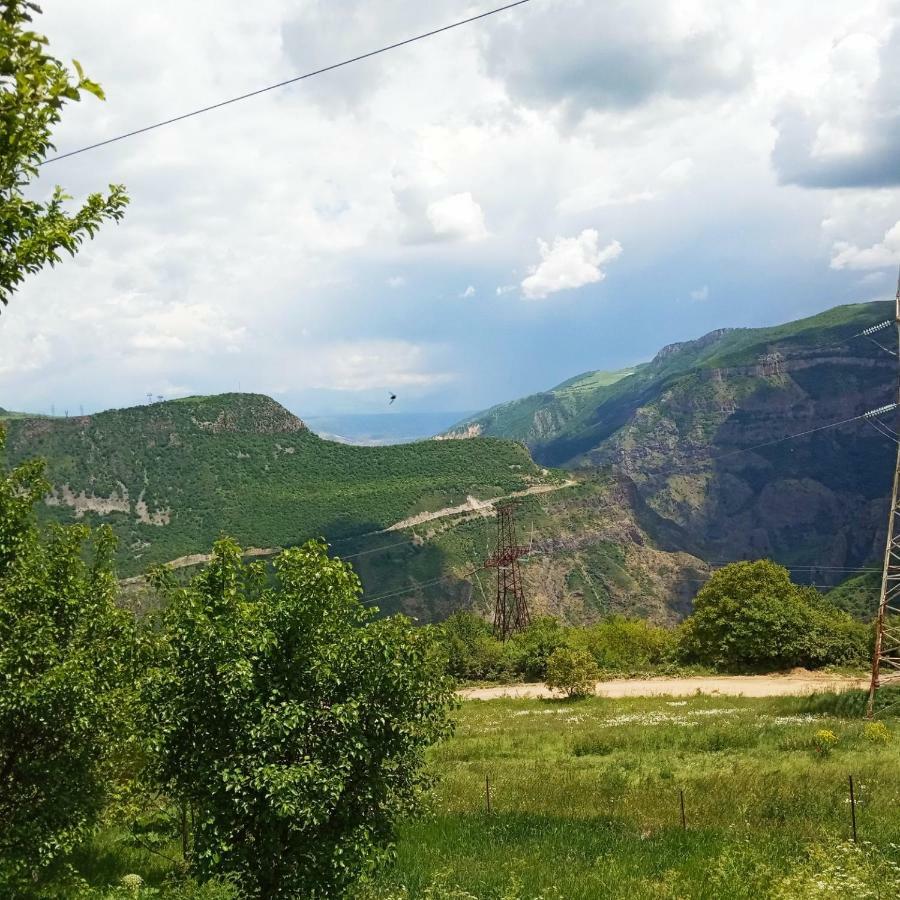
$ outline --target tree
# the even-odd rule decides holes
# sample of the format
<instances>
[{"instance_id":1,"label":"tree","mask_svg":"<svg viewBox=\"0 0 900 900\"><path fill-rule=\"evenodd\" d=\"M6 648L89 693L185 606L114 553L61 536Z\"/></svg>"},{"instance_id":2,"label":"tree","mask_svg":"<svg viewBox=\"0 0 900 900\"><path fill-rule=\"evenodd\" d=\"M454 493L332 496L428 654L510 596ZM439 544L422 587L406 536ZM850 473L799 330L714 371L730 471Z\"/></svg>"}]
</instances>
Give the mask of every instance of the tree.
<instances>
[{"instance_id":1,"label":"tree","mask_svg":"<svg viewBox=\"0 0 900 900\"><path fill-rule=\"evenodd\" d=\"M264 897L334 897L386 856L398 818L413 809L426 779L424 749L447 733L452 688L430 630L413 628L409 619L398 616L379 620L359 602L360 582L347 564L327 556L325 545L315 542L283 552L276 560L273 584L261 563L243 563L240 548L230 539L217 542L210 566L183 589L162 571L155 576L166 603L161 622L162 652L146 686L147 729L154 755L152 770L161 785L190 811L195 825L190 861L200 878L223 872L236 875L249 895Z\"/></svg>"},{"instance_id":2,"label":"tree","mask_svg":"<svg viewBox=\"0 0 900 900\"><path fill-rule=\"evenodd\" d=\"M592 655L584 650L566 647L558 647L548 658L546 668L546 683L552 690L561 690L569 699L587 696L593 692L595 683L599 677L599 671Z\"/></svg>"},{"instance_id":3,"label":"tree","mask_svg":"<svg viewBox=\"0 0 900 900\"><path fill-rule=\"evenodd\" d=\"M33 507L47 491L42 464L34 460L0 476L0 893L19 896L13 886L73 847L91 825L106 796L107 769L125 721L132 670L133 634L130 617L115 606L117 583L111 563L115 542L110 529L100 528L92 535L86 526L55 527L45 536L34 522Z\"/></svg>"},{"instance_id":4,"label":"tree","mask_svg":"<svg viewBox=\"0 0 900 900\"><path fill-rule=\"evenodd\" d=\"M5 306L26 275L40 271L46 265L59 263L63 250L73 257L86 237L93 237L104 220L121 220L128 201L123 185L110 185L108 194L91 193L81 208L71 214L64 208L70 197L57 185L46 202L26 197L26 188L37 178L41 164L55 147L51 140L51 130L59 123L65 103L79 100L84 91L103 100L102 88L86 77L79 63L74 60L75 78L61 62L47 53L47 39L30 30L33 14L40 13L40 7L29 0L0 0L0 304Z\"/></svg>"},{"instance_id":5,"label":"tree","mask_svg":"<svg viewBox=\"0 0 900 900\"><path fill-rule=\"evenodd\" d=\"M681 639L682 652L690 659L721 668L740 669L773 669L856 661L865 656L865 628L832 606L813 589L792 584L788 570L768 560L730 564L715 572L695 597L693 612L684 623Z\"/></svg>"}]
</instances>

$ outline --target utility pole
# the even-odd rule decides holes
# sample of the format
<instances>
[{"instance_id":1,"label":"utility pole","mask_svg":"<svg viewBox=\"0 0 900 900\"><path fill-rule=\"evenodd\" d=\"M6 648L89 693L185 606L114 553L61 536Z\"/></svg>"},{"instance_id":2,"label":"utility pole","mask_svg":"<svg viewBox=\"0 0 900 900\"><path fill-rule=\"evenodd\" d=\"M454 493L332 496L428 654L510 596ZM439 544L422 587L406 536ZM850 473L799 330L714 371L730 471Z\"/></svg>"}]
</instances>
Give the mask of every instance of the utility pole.
<instances>
[{"instance_id":1,"label":"utility pole","mask_svg":"<svg viewBox=\"0 0 900 900\"><path fill-rule=\"evenodd\" d=\"M497 507L497 541L494 553L485 560L485 568L497 568L497 584L494 623L494 633L499 640L506 641L511 634L527 626L530 621L529 611L524 596L518 560L528 552L527 548L517 544L514 517L516 502L510 502Z\"/></svg>"},{"instance_id":2,"label":"utility pole","mask_svg":"<svg viewBox=\"0 0 900 900\"><path fill-rule=\"evenodd\" d=\"M900 528L897 523L900 518L900 443L898 443L889 517L879 603L876 620L871 679L866 714L867 718L872 718L877 690L883 682L900 679L900 618L889 618L893 616L900 617ZM900 274L898 274L898 284L895 302L895 324L897 333L898 359L898 376L897 403L900 404Z\"/></svg>"}]
</instances>

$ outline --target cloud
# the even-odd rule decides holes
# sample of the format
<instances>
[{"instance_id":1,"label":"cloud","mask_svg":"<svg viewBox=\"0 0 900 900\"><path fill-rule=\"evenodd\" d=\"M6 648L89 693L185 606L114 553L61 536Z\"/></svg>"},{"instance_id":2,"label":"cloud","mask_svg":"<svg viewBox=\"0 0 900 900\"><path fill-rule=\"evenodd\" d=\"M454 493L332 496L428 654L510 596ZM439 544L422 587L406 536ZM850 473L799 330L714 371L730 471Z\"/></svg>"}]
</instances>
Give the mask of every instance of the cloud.
<instances>
[{"instance_id":1,"label":"cloud","mask_svg":"<svg viewBox=\"0 0 900 900\"><path fill-rule=\"evenodd\" d=\"M591 0L577 0L567 3L544 3L488 25L486 57L489 72L502 79L516 100L534 106L559 106L576 121L588 110L621 110L639 106L656 97L687 99L734 92L747 85L752 73L747 51L725 5L644 0L611 0L602 4Z\"/></svg>"},{"instance_id":2,"label":"cloud","mask_svg":"<svg viewBox=\"0 0 900 900\"><path fill-rule=\"evenodd\" d=\"M316 376L311 377L312 387L349 392L362 392L380 388L395 387L425 388L451 381L456 377L455 373L444 371L429 371L426 348L411 342L396 340L360 340L335 342L314 350Z\"/></svg>"},{"instance_id":3,"label":"cloud","mask_svg":"<svg viewBox=\"0 0 900 900\"><path fill-rule=\"evenodd\" d=\"M832 269L845 269L868 270L900 265L900 220L885 233L881 241L867 248L861 248L847 242L840 241L833 244L832 257L830 264Z\"/></svg>"},{"instance_id":4,"label":"cloud","mask_svg":"<svg viewBox=\"0 0 900 900\"><path fill-rule=\"evenodd\" d=\"M406 278L401 275L394 275L396 276L391 276L386 280L386 284L390 287L394 289L402 287L406 284Z\"/></svg>"},{"instance_id":5,"label":"cloud","mask_svg":"<svg viewBox=\"0 0 900 900\"><path fill-rule=\"evenodd\" d=\"M789 98L784 103L773 121L778 135L772 154L772 161L781 182L812 188L861 187L881 187L900 184L900 105L896 86L900 80L900 30L895 5L887 33L854 32L836 42L829 55L826 71L810 96Z\"/></svg>"},{"instance_id":6,"label":"cloud","mask_svg":"<svg viewBox=\"0 0 900 900\"><path fill-rule=\"evenodd\" d=\"M436 236L441 239L471 241L480 240L488 235L482 210L469 191L445 197L429 204L426 211L426 215Z\"/></svg>"},{"instance_id":7,"label":"cloud","mask_svg":"<svg viewBox=\"0 0 900 900\"><path fill-rule=\"evenodd\" d=\"M594 229L585 229L575 238L556 237L551 246L539 238L538 245L542 260L521 283L522 294L529 299L542 299L556 292L602 281L606 276L601 267L604 263L613 261L621 255L623 246L616 240L599 249L599 233Z\"/></svg>"},{"instance_id":8,"label":"cloud","mask_svg":"<svg viewBox=\"0 0 900 900\"><path fill-rule=\"evenodd\" d=\"M473 285L469 285L464 291L459 294L459 297L463 299L470 298L476 294L476 289Z\"/></svg>"},{"instance_id":9,"label":"cloud","mask_svg":"<svg viewBox=\"0 0 900 900\"><path fill-rule=\"evenodd\" d=\"M706 301L709 297L710 293L708 285L704 285L701 287L690 291L690 298L695 301Z\"/></svg>"},{"instance_id":10,"label":"cloud","mask_svg":"<svg viewBox=\"0 0 900 900\"><path fill-rule=\"evenodd\" d=\"M554 384L568 368L614 367L725 324L713 303L684 304L682 317L667 317L659 283L701 286L708 278L735 297L728 324L756 325L867 295L856 278L827 268L847 248L876 248L900 215L900 190L795 191L772 177L773 122L794 104L811 122L813 160L871 154L880 128L896 111L899 79L887 73L900 55L886 50L894 7L883 0L817 0L816 4L669 0L540 0L476 24L45 168L38 195L58 181L78 199L109 181L126 183L133 201L121 226L105 228L74 259L29 280L0 319L0 405L13 408L121 406L180 386L198 392L284 388L283 398L301 413L343 402L345 412L366 410L365 390L386 373L427 408L472 409ZM78 58L106 90L108 101L71 104L53 138L63 152L458 19L460 1L257 0L251 5L204 0L122 4L110 19L107 0L47 4L36 24L60 59ZM526 282L534 295L599 279L607 267L577 243L588 227L620 241L638 261L610 303L580 305L576 324L535 302L524 315L509 315ZM554 281L550 258L521 258L538 234L556 259L555 235L574 242L573 258ZM451 303L470 283L493 303ZM517 366L522 346L540 346L528 367ZM628 329L635 314L647 318L647 329ZM785 314L783 296L805 297ZM369 398L382 409L381 385Z\"/></svg>"}]
</instances>

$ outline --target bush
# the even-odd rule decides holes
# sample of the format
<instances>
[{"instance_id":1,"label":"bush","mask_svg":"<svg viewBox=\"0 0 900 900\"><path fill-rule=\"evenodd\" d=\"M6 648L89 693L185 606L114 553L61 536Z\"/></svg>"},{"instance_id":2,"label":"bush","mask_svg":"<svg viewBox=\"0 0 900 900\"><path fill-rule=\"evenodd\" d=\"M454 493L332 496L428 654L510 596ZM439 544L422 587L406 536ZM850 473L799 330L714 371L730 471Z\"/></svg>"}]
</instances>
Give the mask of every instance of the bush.
<instances>
[{"instance_id":1,"label":"bush","mask_svg":"<svg viewBox=\"0 0 900 900\"><path fill-rule=\"evenodd\" d=\"M452 689L430 629L416 629L404 616L379 619L359 602L361 587L352 569L315 542L283 552L276 560L274 584L268 581L262 563L245 563L235 542L219 540L208 568L182 589L160 571L156 580L167 602L161 617L161 653L146 687L147 728L153 750L151 770L162 791L191 812L187 820L196 822L188 860L199 878L231 873L250 896L334 897L386 857L398 818L416 808L421 789L430 782L424 768L424 749L447 732Z\"/></svg>"},{"instance_id":2,"label":"bush","mask_svg":"<svg viewBox=\"0 0 900 900\"><path fill-rule=\"evenodd\" d=\"M637 671L649 669L667 661L675 648L675 636L672 630L658 626L644 620L615 616L598 624L576 631L572 636L572 643L589 651L600 668L615 671Z\"/></svg>"},{"instance_id":3,"label":"bush","mask_svg":"<svg viewBox=\"0 0 900 900\"><path fill-rule=\"evenodd\" d=\"M537 618L528 626L511 637L504 647L504 664L508 670L518 673L531 680L542 680L546 678L548 660L555 650L568 644L568 631L553 617L546 616Z\"/></svg>"},{"instance_id":4,"label":"bush","mask_svg":"<svg viewBox=\"0 0 900 900\"><path fill-rule=\"evenodd\" d=\"M864 661L868 654L868 630L845 613L834 608L814 590L793 585L787 570L767 560L731 564L715 572L695 598L693 612L681 629L680 652L688 660L724 669L753 670L783 669L797 666L816 667L828 664L844 664Z\"/></svg>"},{"instance_id":5,"label":"bush","mask_svg":"<svg viewBox=\"0 0 900 900\"><path fill-rule=\"evenodd\" d=\"M583 697L593 693L595 683L600 675L592 655L586 651L565 647L559 647L549 657L546 668L546 683L552 690L560 690L569 698Z\"/></svg>"},{"instance_id":6,"label":"bush","mask_svg":"<svg viewBox=\"0 0 900 900\"><path fill-rule=\"evenodd\" d=\"M439 638L444 647L448 660L448 671L453 677L464 680L485 679L497 676L502 668L503 644L495 639L489 624L471 612L461 611L452 615L438 627Z\"/></svg>"}]
</instances>

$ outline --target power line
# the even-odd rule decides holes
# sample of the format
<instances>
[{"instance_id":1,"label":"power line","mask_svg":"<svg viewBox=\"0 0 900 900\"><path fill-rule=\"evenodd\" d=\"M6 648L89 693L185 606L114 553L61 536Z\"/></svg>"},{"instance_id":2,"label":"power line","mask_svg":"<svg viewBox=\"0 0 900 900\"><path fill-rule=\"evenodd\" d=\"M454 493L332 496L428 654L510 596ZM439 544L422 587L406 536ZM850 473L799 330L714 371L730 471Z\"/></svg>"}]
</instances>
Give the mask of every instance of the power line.
<instances>
[{"instance_id":1,"label":"power line","mask_svg":"<svg viewBox=\"0 0 900 900\"><path fill-rule=\"evenodd\" d=\"M409 594L418 589L430 586L454 578L461 580L465 580L485 568L485 566L481 566L459 576L454 573L449 573L443 576L384 594L361 601L363 605L370 605L376 602L405 594Z\"/></svg>"},{"instance_id":2,"label":"power line","mask_svg":"<svg viewBox=\"0 0 900 900\"><path fill-rule=\"evenodd\" d=\"M39 166L55 162L169 125L249 99L260 95L364 60L425 39L526 4L532 0L516 0L510 3L403 40L398 41L371 51L356 56L219 102L145 126L45 160Z\"/></svg>"}]
</instances>

